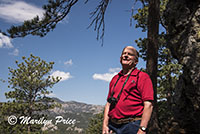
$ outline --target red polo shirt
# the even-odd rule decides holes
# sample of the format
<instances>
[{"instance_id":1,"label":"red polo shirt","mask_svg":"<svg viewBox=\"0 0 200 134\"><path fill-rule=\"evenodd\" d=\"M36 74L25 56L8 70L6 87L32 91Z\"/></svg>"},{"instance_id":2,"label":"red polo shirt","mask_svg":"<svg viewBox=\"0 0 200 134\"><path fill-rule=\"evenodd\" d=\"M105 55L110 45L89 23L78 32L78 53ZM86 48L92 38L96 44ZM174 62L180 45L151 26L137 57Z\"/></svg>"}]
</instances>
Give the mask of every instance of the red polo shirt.
<instances>
[{"instance_id":1,"label":"red polo shirt","mask_svg":"<svg viewBox=\"0 0 200 134\"><path fill-rule=\"evenodd\" d=\"M143 102L145 101L152 100L154 99L153 94L153 88L151 80L148 74L140 71L136 68L137 69L134 69L129 78L122 92L119 100L115 107L112 109L110 109L108 114L110 118L114 118L118 119L137 116L142 116L143 112L144 104ZM113 97L117 98L118 95L128 75L123 75L121 70L117 75L114 76L110 83L109 87L109 91L107 99L111 96L112 91L114 90L114 94ZM119 76L121 76L115 87L114 89L114 86ZM138 77L136 76L138 75L140 76ZM137 77L138 79L138 83L137 81ZM137 84L137 88L136 86L136 82Z\"/></svg>"}]
</instances>

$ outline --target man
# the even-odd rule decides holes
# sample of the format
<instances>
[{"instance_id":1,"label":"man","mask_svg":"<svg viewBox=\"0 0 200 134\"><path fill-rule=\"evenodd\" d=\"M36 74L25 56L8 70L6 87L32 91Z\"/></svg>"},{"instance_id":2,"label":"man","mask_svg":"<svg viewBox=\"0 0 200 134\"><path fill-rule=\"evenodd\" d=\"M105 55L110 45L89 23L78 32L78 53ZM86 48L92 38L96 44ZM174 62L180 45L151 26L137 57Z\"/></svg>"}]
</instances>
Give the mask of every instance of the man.
<instances>
[{"instance_id":1,"label":"man","mask_svg":"<svg viewBox=\"0 0 200 134\"><path fill-rule=\"evenodd\" d=\"M114 76L110 83L109 87L109 91L107 99L107 102L105 106L104 117L103 123L102 134L112 134L112 132L119 134L146 134L148 123L150 119L153 107L152 103L153 99L153 90L152 83L150 77L146 73L139 71L136 67L138 60L139 54L135 48L131 46L128 46L123 49L120 59L120 62L122 66L122 70L118 74Z\"/></svg>"}]
</instances>

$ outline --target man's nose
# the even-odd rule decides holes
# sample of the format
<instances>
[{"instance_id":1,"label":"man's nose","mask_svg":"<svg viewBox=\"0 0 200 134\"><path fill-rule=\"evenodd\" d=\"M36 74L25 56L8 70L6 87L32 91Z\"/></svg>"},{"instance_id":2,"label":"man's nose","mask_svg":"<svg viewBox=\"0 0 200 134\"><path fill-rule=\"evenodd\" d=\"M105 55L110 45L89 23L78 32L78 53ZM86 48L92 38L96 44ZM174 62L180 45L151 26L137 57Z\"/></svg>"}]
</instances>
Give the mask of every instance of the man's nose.
<instances>
[{"instance_id":1,"label":"man's nose","mask_svg":"<svg viewBox=\"0 0 200 134\"><path fill-rule=\"evenodd\" d=\"M126 58L128 58L128 55L126 54L123 56Z\"/></svg>"}]
</instances>

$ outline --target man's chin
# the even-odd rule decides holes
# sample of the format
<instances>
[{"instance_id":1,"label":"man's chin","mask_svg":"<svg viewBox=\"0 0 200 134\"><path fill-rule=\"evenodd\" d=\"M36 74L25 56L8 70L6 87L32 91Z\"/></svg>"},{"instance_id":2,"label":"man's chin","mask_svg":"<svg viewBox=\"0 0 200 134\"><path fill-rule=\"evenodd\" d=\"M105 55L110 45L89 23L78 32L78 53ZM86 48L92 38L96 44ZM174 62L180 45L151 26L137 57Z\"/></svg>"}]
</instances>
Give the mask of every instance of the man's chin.
<instances>
[{"instance_id":1,"label":"man's chin","mask_svg":"<svg viewBox=\"0 0 200 134\"><path fill-rule=\"evenodd\" d=\"M129 65L130 66L131 65L130 61L124 61L123 60L122 65Z\"/></svg>"},{"instance_id":2,"label":"man's chin","mask_svg":"<svg viewBox=\"0 0 200 134\"><path fill-rule=\"evenodd\" d=\"M132 65L128 64L122 64L122 66L127 68L128 66L128 68Z\"/></svg>"}]
</instances>

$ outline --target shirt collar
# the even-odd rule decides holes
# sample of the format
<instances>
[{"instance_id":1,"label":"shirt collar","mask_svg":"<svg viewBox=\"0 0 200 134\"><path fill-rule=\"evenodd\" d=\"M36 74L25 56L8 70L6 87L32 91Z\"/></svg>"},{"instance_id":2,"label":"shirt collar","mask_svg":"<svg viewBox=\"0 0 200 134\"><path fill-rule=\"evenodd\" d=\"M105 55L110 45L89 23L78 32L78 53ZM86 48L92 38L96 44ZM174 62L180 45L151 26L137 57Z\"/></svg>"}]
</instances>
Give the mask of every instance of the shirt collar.
<instances>
[{"instance_id":1,"label":"shirt collar","mask_svg":"<svg viewBox=\"0 0 200 134\"><path fill-rule=\"evenodd\" d=\"M136 67L131 73L131 76L137 76L137 75L139 71ZM119 76L123 76L125 75L121 72L124 70L121 70L118 74Z\"/></svg>"}]
</instances>

